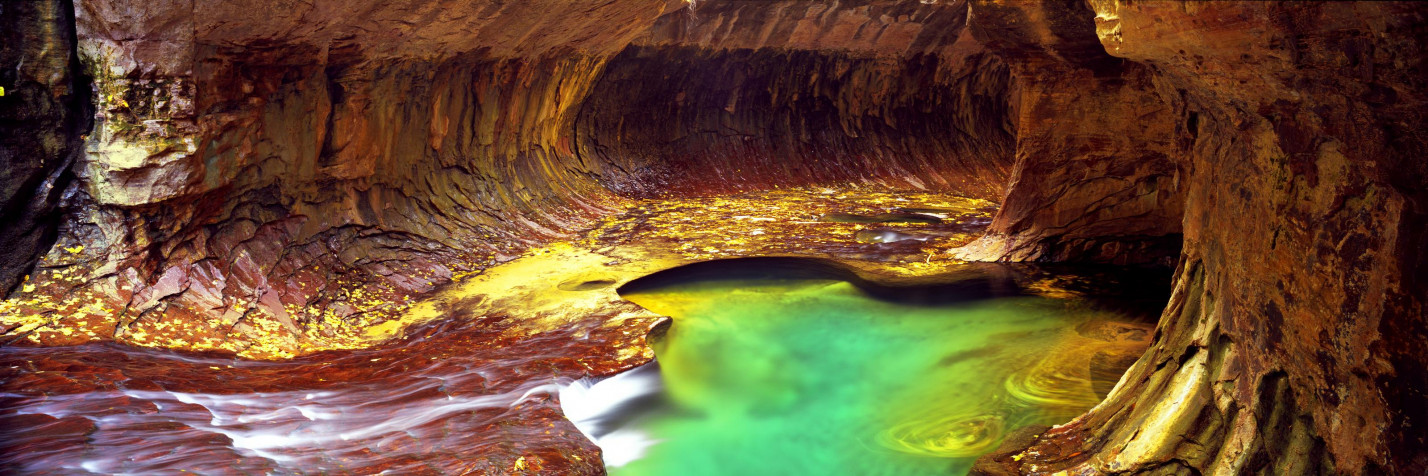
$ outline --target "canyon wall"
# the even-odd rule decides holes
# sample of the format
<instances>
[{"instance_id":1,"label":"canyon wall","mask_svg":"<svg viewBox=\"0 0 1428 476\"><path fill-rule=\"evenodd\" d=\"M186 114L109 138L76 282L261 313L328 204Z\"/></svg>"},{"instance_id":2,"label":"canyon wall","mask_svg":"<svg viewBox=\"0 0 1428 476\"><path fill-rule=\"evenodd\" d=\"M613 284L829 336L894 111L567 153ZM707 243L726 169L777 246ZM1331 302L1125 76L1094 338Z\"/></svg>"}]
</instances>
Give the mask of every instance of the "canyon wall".
<instances>
[{"instance_id":1,"label":"canyon wall","mask_svg":"<svg viewBox=\"0 0 1428 476\"><path fill-rule=\"evenodd\" d=\"M590 97L578 125L582 156L608 164L603 183L626 194L699 193L817 184L862 183L891 188L953 191L997 202L1004 192L1014 145L1009 71L967 33L965 3L756 1L716 1L663 16L629 48L612 60Z\"/></svg>"},{"instance_id":2,"label":"canyon wall","mask_svg":"<svg viewBox=\"0 0 1428 476\"><path fill-rule=\"evenodd\" d=\"M687 3L680 1L562 2L208 2L75 1L76 66L92 78L93 126L72 166L57 168L75 176L60 205L65 215L45 221L58 239L36 267L5 267L30 281L4 302L4 341L59 344L111 339L139 345L234 352L247 357L279 358L328 349L370 346L401 328L377 325L397 319L417 296L547 241L571 236L634 198L660 194L705 194L780 186L857 184L949 191L997 199L1011 167L1009 71L966 33L966 3L927 4L882 0L829 5L816 1Z\"/></svg>"},{"instance_id":3,"label":"canyon wall","mask_svg":"<svg viewBox=\"0 0 1428 476\"><path fill-rule=\"evenodd\" d=\"M1016 173L993 233L962 253L985 259L1074 259L1097 247L1120 251L1127 236L1184 234L1173 296L1160 322L1154 344L1101 405L1073 422L1010 445L980 462L984 474L1067 472L1074 474L1420 474L1426 469L1422 342L1427 341L1424 237L1428 237L1428 165L1418 157L1428 144L1423 131L1425 8L1407 3L1111 2L974 3L972 24L1011 65L1025 94L1020 115ZM1082 128L1065 121L1090 117L1096 125Z\"/></svg>"},{"instance_id":4,"label":"canyon wall","mask_svg":"<svg viewBox=\"0 0 1428 476\"><path fill-rule=\"evenodd\" d=\"M26 66L0 72L2 214L0 284L9 291L3 340L55 344L105 340L274 358L375 342L367 330L400 312L409 298L545 241L567 236L633 197L854 182L892 188L918 188L1004 199L988 235L957 253L967 259L1177 265L1175 288L1152 347L1105 402L1081 418L987 457L979 468L986 473L1315 473L1417 474L1427 466L1421 344L1427 340L1428 162L1424 162L1424 8L1408 3L1143 2L1039 0L1007 2L624 0L618 2L365 0L353 2L80 0L38 1L5 3L5 63Z\"/></svg>"},{"instance_id":5,"label":"canyon wall","mask_svg":"<svg viewBox=\"0 0 1428 476\"><path fill-rule=\"evenodd\" d=\"M88 131L89 87L75 55L74 17L69 1L10 2L0 6L0 34L4 45L0 53L0 93L0 174L0 250L0 296L21 286L25 273L55 241L58 221L56 206L72 177L68 169L83 149L81 135Z\"/></svg>"},{"instance_id":6,"label":"canyon wall","mask_svg":"<svg viewBox=\"0 0 1428 476\"><path fill-rule=\"evenodd\" d=\"M369 2L361 3L76 1L77 55L93 81L95 125L72 168L79 181L66 195L58 242L6 310L19 316L6 337L53 344L112 338L137 344L234 351L257 357L280 357L329 348L368 345L367 327L400 312L407 298L536 243L578 231L618 202L573 159L573 117L604 64L673 4L661 1L571 4L567 2Z\"/></svg>"},{"instance_id":7,"label":"canyon wall","mask_svg":"<svg viewBox=\"0 0 1428 476\"><path fill-rule=\"evenodd\" d=\"M976 3L971 29L977 38L1013 66L1021 108L1016 118L1016 162L1006 199L995 217L987 236L958 253L962 258L1025 261L1072 261L1126 264L1173 264L1180 247L1180 223L1185 193L1180 181L1184 166L1176 160L1178 151L1189 139L1182 97L1159 90L1154 69L1107 55L1094 34L1091 12L1078 2Z\"/></svg>"}]
</instances>

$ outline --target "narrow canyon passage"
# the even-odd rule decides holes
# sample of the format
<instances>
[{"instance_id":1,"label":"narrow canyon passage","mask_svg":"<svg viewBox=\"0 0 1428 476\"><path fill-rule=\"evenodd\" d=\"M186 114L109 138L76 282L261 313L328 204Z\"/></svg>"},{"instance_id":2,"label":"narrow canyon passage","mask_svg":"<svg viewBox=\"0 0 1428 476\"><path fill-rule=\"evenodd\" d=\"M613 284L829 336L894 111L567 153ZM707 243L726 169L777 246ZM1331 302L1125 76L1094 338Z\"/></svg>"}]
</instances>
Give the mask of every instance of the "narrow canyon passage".
<instances>
[{"instance_id":1,"label":"narrow canyon passage","mask_svg":"<svg viewBox=\"0 0 1428 476\"><path fill-rule=\"evenodd\" d=\"M1427 471L1428 213L1426 8L1415 2L1134 2L1126 0L380 0L322 1L17 0L0 5L0 368L0 473L35 474L960 474L1423 474Z\"/></svg>"},{"instance_id":2,"label":"narrow canyon passage","mask_svg":"<svg viewBox=\"0 0 1428 476\"><path fill-rule=\"evenodd\" d=\"M325 352L277 363L105 344L52 348L0 347L4 435L2 465L19 472L118 473L212 472L275 473L502 473L521 469L563 474L603 471L599 449L567 419L569 406L608 404L567 391L577 378L605 375L647 362L659 352L644 339L674 309L614 294L630 280L683 263L719 264L723 258L753 255L839 257L839 261L754 262L753 270L801 276L817 290L854 271L831 273L823 268L838 262L856 263L890 283L949 268L937 248L970 241L986 223L987 202L925 193L872 193L812 189L675 200L653 199L639 202L572 244L542 248L469 279L455 282L415 308L439 308L440 313L413 313L404 337L368 350ZM1008 424L1057 422L1093 406L1144 347L1163 292L1164 274L1108 276L1105 270L1044 269L1025 265L953 272L945 283L916 281L885 288L855 278L883 301L864 301L886 330L856 313L829 317L829 310L857 303L863 293L835 285L829 297L849 301L769 311L789 319L786 329L730 329L698 340L715 349L762 335L766 342L707 355L664 356L665 363L731 360L725 372L780 369L825 383L856 382L867 392L913 393L913 399L887 407L911 413L896 421L844 421L880 402L840 398L784 402L802 409L804 417L842 422L834 439L868 437L868 444L913 445L923 453L912 458L866 460L863 469L927 475L965 467L1001 440ZM978 352L983 340L1002 341L1020 334L1019 342L1005 342L1032 354L1000 359L1005 376L963 368L936 388L908 384L932 377L893 373L877 380L843 375L829 367L855 363L887 371ZM700 466L712 474L830 469L826 464L765 464L765 455L749 458L750 468L655 460L631 474L669 474ZM969 428L954 415L991 401L968 402L970 395L991 396L1007 391L1040 409L1028 414L1025 403L985 410L988 428ZM776 338L793 337L840 360L825 362L759 362L754 354L785 351ZM736 438L792 438L829 432L809 420L775 432L753 427L723 429ZM943 431L959 431L969 448L939 448ZM740 297L718 297L715 306L773 306ZM741 393L749 382L704 382L716 391ZM677 458L719 457L672 443ZM831 347L849 339L873 346L855 353ZM779 405L756 394L742 397L749 406ZM678 267L636 281L659 282L661 275L690 269ZM1098 308L1070 304L1087 298L1105 303ZM945 388L959 388L960 399L935 394ZM772 387L764 392L818 391ZM1060 359L1031 359L1048 351ZM1000 295L1000 304L976 304ZM968 378L985 386L966 388Z\"/></svg>"}]
</instances>

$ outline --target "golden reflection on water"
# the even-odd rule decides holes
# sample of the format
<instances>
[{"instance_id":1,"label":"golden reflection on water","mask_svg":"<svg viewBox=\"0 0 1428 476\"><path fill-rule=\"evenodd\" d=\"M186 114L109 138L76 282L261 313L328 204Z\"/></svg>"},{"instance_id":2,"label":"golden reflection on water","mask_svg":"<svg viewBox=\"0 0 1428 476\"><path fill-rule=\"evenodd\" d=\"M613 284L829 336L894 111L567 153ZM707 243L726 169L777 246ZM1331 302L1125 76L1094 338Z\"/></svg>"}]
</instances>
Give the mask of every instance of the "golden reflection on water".
<instances>
[{"instance_id":1,"label":"golden reflection on water","mask_svg":"<svg viewBox=\"0 0 1428 476\"><path fill-rule=\"evenodd\" d=\"M654 345L672 409L641 423L654 439L664 441L650 449L646 457L611 472L616 475L827 474L946 474L965 470L974 458L997 447L1009 431L1028 425L1063 423L1096 404L1100 398L1093 383L1093 356L1139 352L1145 343L1102 338L1077 331L1118 316L1088 311L1073 301L1024 296L987 299L944 305L910 305L870 298L849 283L824 281L724 281L683 284L625 295L627 299L675 319L666 336Z\"/></svg>"},{"instance_id":2,"label":"golden reflection on water","mask_svg":"<svg viewBox=\"0 0 1428 476\"><path fill-rule=\"evenodd\" d=\"M1005 430L1005 421L1001 415L993 413L939 414L930 410L925 418L907 421L890 428L879 435L879 443L893 450L919 455L950 458L963 457L974 457L989 451L999 442Z\"/></svg>"},{"instance_id":3,"label":"golden reflection on water","mask_svg":"<svg viewBox=\"0 0 1428 476\"><path fill-rule=\"evenodd\" d=\"M879 443L893 450L920 455L953 458L978 456L994 449L1008 432L1022 426L1050 421L1067 421L1097 404L1105 396L1095 393L1089 367L1089 357L1100 351L1136 355L1140 348L1073 336L1060 336L1064 340L1034 364L1001 379L1001 393L979 406L970 406L964 401L947 401L940 405L924 405L917 414L903 416L903 421L896 423L880 434ZM1009 422L999 407L1033 410L1039 418L1025 416Z\"/></svg>"}]
</instances>

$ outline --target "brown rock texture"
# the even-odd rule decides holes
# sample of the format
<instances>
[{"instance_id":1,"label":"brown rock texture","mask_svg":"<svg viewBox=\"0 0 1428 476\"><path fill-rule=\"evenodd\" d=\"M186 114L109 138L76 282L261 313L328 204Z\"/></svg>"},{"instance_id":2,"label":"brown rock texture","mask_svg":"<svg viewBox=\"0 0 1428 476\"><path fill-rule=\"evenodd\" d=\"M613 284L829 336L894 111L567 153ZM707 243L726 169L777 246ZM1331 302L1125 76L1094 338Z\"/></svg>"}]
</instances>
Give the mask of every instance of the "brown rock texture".
<instances>
[{"instance_id":1,"label":"brown rock texture","mask_svg":"<svg viewBox=\"0 0 1428 476\"><path fill-rule=\"evenodd\" d=\"M1006 67L971 38L966 28L966 5L907 2L709 1L661 17L649 31L611 61L588 101L578 124L582 159L597 158L608 166L602 183L629 194L694 193L833 183L868 183L888 188L950 191L996 201L1003 195L1014 143L1010 77Z\"/></svg>"},{"instance_id":2,"label":"brown rock texture","mask_svg":"<svg viewBox=\"0 0 1428 476\"><path fill-rule=\"evenodd\" d=\"M1425 319L1424 248L1428 168L1418 157L1424 149L1424 7L1405 3L1136 2L1094 1L1089 4L1055 2L975 3L973 24L1012 66L1025 90L1018 130L1017 173L992 234L963 254L995 259L1102 259L1087 242L1120 254L1126 237L1184 233L1174 292L1151 347L1105 402L1071 423L1042 433L1037 441L988 456L979 469L987 474L1068 472L1072 474L1420 474L1427 468L1422 344L1428 336ZM1060 117L1096 118L1093 128L1069 127ZM1104 50L1082 47L1093 29ZM1067 72L1049 81L1037 72L1048 68Z\"/></svg>"},{"instance_id":3,"label":"brown rock texture","mask_svg":"<svg viewBox=\"0 0 1428 476\"><path fill-rule=\"evenodd\" d=\"M1016 165L1005 200L987 237L958 254L967 259L982 259L1103 262L1123 264L1172 263L1180 245L1180 221L1185 193L1179 182L1183 167L1172 158L1188 138L1181 121L1167 119L1182 114L1182 98L1159 91L1153 69L1106 55L1093 33L1085 28L1093 14L1077 2L1049 3L1034 8L1003 4L977 4L972 14L975 37L1010 62L1015 73L1020 106L1017 122Z\"/></svg>"},{"instance_id":4,"label":"brown rock texture","mask_svg":"<svg viewBox=\"0 0 1428 476\"><path fill-rule=\"evenodd\" d=\"M79 180L65 201L58 242L32 274L33 290L18 293L8 312L18 316L5 339L54 344L110 339L142 345L236 352L248 357L281 358L324 349L362 347L384 337L366 331L402 313L412 298L548 240L573 236L634 198L660 194L704 194L787 186L865 184L891 189L945 191L995 200L1002 195L1013 152L1009 70L969 37L965 3L927 4L885 0L827 6L820 2L389 2L151 2L96 0L76 2L77 54L93 80L95 125L73 169Z\"/></svg>"},{"instance_id":5,"label":"brown rock texture","mask_svg":"<svg viewBox=\"0 0 1428 476\"><path fill-rule=\"evenodd\" d=\"M0 285L11 294L1 310L17 317L0 340L55 344L103 340L273 358L372 345L372 330L423 293L546 241L571 236L635 198L849 183L1000 199L987 235L953 253L962 259L1175 265L1175 289L1150 348L1099 407L1064 426L1022 435L980 465L983 473L1154 474L1421 474L1428 468L1428 380L1421 348L1428 337L1428 175L1424 73L1425 8L1412 3L852 0L356 1L351 2L106 0L6 2L0 157L0 247Z\"/></svg>"},{"instance_id":6,"label":"brown rock texture","mask_svg":"<svg viewBox=\"0 0 1428 476\"><path fill-rule=\"evenodd\" d=\"M665 3L571 4L564 2L379 2L332 4L88 1L78 4L79 55L93 74L98 112L86 155L74 166L83 184L70 200L60 242L35 277L39 293L62 308L32 333L17 336L60 343L110 337L141 344L238 351L254 356L279 357L324 348L362 345L361 328L395 312L406 297L536 243L576 231L616 199L596 184L574 159L570 130L581 100L606 61L666 8ZM66 296L110 301L81 311ZM60 326L86 329L77 334L45 335Z\"/></svg>"},{"instance_id":7,"label":"brown rock texture","mask_svg":"<svg viewBox=\"0 0 1428 476\"><path fill-rule=\"evenodd\" d=\"M604 176L613 189L636 195L698 193L837 183L865 183L893 189L955 190L981 199L1001 199L1013 142L1008 123L986 120L987 115L1006 117L1009 78L993 56L982 54L980 68L970 68L936 55L882 58L853 58L844 54L777 49L730 50L682 46L674 47L632 47L611 61L580 119L582 157L593 157L608 165Z\"/></svg>"},{"instance_id":8,"label":"brown rock texture","mask_svg":"<svg viewBox=\"0 0 1428 476\"><path fill-rule=\"evenodd\" d=\"M68 168L82 150L80 135L88 130L88 80L82 76L74 50L75 38L73 12L68 1L28 1L0 4L0 63L7 66L0 71L0 142L0 225L0 283L0 295L7 294L21 284L25 273L54 242L56 235L55 207L72 177Z\"/></svg>"}]
</instances>

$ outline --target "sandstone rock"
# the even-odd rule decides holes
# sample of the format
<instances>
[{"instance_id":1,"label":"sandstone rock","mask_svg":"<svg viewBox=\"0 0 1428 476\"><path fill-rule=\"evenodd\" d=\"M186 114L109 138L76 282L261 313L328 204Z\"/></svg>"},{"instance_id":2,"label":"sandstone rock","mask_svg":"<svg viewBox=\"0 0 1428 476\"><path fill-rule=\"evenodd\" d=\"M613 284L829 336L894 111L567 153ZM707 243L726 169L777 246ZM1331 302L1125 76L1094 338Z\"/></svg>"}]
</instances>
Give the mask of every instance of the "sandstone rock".
<instances>
[{"instance_id":1,"label":"sandstone rock","mask_svg":"<svg viewBox=\"0 0 1428 476\"><path fill-rule=\"evenodd\" d=\"M1412 157L1426 144L1422 129L1424 9L1412 4L1164 3L1093 1L1089 7L1054 3L974 4L974 26L1017 40L1004 47L988 42L1017 69L1056 67L1073 72L1062 80L1041 81L1045 116L1090 117L1113 137L1093 140L1076 128L1048 127L1025 98L1018 140L1018 171L1036 182L1015 182L992 228L1000 232L964 254L1000 259L1087 259L1078 241L1122 242L1131 236L1185 234L1175 289L1153 345L1103 404L1080 418L1045 434L1017 457L984 462L988 474L1009 466L1021 472L1069 471L1120 474L1147 472L1416 474L1428 467L1422 432L1425 382L1420 345L1428 331L1425 313L1424 194L1428 168ZM1129 61L1115 69L1102 59L1090 65L1065 51L1066 37L1031 18L1077 18L1080 38L1095 30L1107 53ZM1074 148L1048 151L1044 144L1072 144ZM1101 186L1106 179L1126 185Z\"/></svg>"},{"instance_id":2,"label":"sandstone rock","mask_svg":"<svg viewBox=\"0 0 1428 476\"><path fill-rule=\"evenodd\" d=\"M140 344L237 351L256 357L280 357L336 347L368 345L349 336L400 311L403 300L539 243L583 229L628 197L656 193L706 193L775 186L852 182L998 198L1011 161L1007 70L965 35L966 6L877 1L828 9L814 2L705 4L653 1L575 4L560 2L360 2L356 4L178 3L98 0L77 2L78 54L94 77L96 124L76 169L82 185L70 192L60 242L45 261L79 266L63 277L41 272L37 293L63 305L30 309L53 324L30 335L35 341L60 338L44 330L80 322L65 318L92 296L105 303L81 314L114 330L94 334ZM713 34L720 24L739 26L730 34ZM754 42L744 28L771 32ZM657 109L684 119L666 121Z\"/></svg>"},{"instance_id":3,"label":"sandstone rock","mask_svg":"<svg viewBox=\"0 0 1428 476\"><path fill-rule=\"evenodd\" d=\"M57 222L54 209L73 176L67 171L82 148L80 136L88 130L88 87L74 55L73 11L68 1L25 1L0 5L0 39L5 46L0 49L0 64L6 65L0 73L0 144L0 250L0 297L8 295L24 281L26 272L54 242Z\"/></svg>"},{"instance_id":4,"label":"sandstone rock","mask_svg":"<svg viewBox=\"0 0 1428 476\"><path fill-rule=\"evenodd\" d=\"M1152 347L1098 409L985 461L1006 471L1412 474L1428 468L1422 342L1428 339L1428 223L1424 123L1424 8L1408 3L962 1L506 1L204 2L85 0L76 2L72 35L67 2L6 3L4 62L26 66L0 72L6 141L0 148L0 244L11 250L0 262L0 286L10 289L33 270L22 311L35 322L3 332L52 345L101 339L274 358L372 343L353 334L376 325L407 299L541 242L567 236L631 198L661 193L694 194L837 182L1002 198L988 235L957 254L970 259L1177 265L1175 288Z\"/></svg>"}]
</instances>

